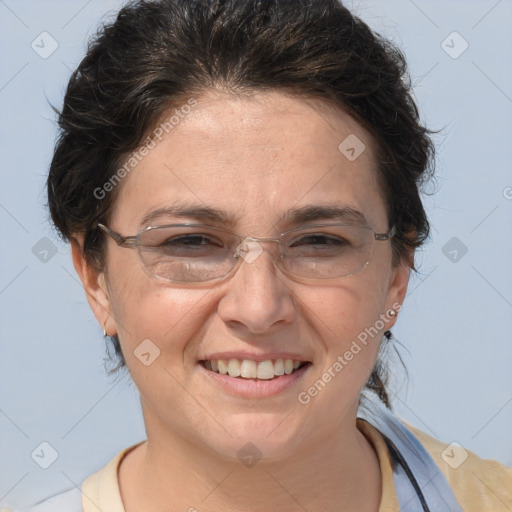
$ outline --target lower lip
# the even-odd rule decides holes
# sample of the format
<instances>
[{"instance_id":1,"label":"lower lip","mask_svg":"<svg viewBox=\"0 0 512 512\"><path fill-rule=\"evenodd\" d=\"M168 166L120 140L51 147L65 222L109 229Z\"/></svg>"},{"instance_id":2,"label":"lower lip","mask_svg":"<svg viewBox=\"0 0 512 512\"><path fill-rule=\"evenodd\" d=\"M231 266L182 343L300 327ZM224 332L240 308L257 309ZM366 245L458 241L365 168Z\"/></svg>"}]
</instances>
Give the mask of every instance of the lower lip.
<instances>
[{"instance_id":1,"label":"lower lip","mask_svg":"<svg viewBox=\"0 0 512 512\"><path fill-rule=\"evenodd\" d=\"M290 374L287 374L267 380L248 379L231 377L228 374L224 375L207 369L199 362L199 367L205 375L226 391L236 396L247 398L262 398L274 396L285 391L293 386L301 380L312 365L308 363L304 365Z\"/></svg>"}]
</instances>

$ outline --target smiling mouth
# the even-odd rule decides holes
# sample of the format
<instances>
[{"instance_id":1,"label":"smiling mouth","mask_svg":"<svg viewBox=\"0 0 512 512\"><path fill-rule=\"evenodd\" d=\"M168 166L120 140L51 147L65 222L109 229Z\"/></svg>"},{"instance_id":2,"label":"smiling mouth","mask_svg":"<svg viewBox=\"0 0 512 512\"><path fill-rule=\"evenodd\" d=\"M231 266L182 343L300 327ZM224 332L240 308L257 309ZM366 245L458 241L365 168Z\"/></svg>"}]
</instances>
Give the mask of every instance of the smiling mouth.
<instances>
[{"instance_id":1,"label":"smiling mouth","mask_svg":"<svg viewBox=\"0 0 512 512\"><path fill-rule=\"evenodd\" d=\"M219 359L217 360L204 360L200 362L207 370L234 378L260 380L272 380L284 375L289 375L303 367L312 363L308 362L288 359L267 360L258 362L253 360L225 359Z\"/></svg>"}]
</instances>

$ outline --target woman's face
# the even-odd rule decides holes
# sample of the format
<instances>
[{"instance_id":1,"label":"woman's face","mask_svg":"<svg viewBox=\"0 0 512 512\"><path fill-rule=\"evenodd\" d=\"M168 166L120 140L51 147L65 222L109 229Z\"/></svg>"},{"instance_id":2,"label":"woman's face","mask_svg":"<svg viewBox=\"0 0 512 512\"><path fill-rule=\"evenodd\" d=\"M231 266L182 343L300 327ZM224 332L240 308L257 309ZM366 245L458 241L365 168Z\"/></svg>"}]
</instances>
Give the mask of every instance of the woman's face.
<instances>
[{"instance_id":1,"label":"woman's face","mask_svg":"<svg viewBox=\"0 0 512 512\"><path fill-rule=\"evenodd\" d=\"M333 438L333 433L353 428L359 396L373 368L383 332L395 322L386 312L404 299L409 272L407 265L391 268L391 242L376 242L372 262L358 274L313 284L295 281L278 271L271 261L275 244L261 244L265 250L252 261L243 261L236 273L220 283L188 286L153 279L143 268L136 250L118 247L108 236L106 272L86 283L90 303L98 319L110 335L118 333L127 367L139 390L149 439L185 439L198 449L233 459L248 441L274 460ZM122 181L109 227L125 236L134 235L144 227L184 222L213 223L211 219L160 214L144 224L141 219L159 208L187 206L223 210L234 223L229 227L239 234L260 237L274 237L291 226L282 219L296 209L313 206L349 207L362 213L375 232L384 233L389 229L384 200L377 180L373 145L368 133L349 116L319 102L300 99L275 92L244 98L213 92L197 98L197 106L154 147ZM311 364L286 378L286 387L273 381L244 380L239 377L221 376L204 367L203 360L230 358L260 361L280 358L307 361ZM292 227L337 220L318 218ZM340 144L350 135L354 153ZM80 268L78 252L74 249L75 264ZM323 383L308 391L324 375Z\"/></svg>"}]
</instances>

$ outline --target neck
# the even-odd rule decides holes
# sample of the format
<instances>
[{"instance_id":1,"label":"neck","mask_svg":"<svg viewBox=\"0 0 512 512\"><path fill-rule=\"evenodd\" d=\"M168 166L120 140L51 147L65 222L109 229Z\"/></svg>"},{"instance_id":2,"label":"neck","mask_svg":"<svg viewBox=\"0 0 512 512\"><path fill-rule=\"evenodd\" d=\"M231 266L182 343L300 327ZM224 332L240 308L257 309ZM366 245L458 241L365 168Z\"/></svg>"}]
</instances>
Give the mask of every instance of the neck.
<instances>
[{"instance_id":1,"label":"neck","mask_svg":"<svg viewBox=\"0 0 512 512\"><path fill-rule=\"evenodd\" d=\"M355 510L378 511L381 493L381 476L377 455L362 433L357 429L354 414L353 419L316 438L304 443L299 452L276 461L258 461L252 467L226 460L183 437L170 432L157 422L150 419L146 423L148 440L128 455L120 466L119 477L122 499L127 512L147 509L156 512L172 510L218 512L228 510L249 510L253 512L285 511L332 512L346 512Z\"/></svg>"}]
</instances>

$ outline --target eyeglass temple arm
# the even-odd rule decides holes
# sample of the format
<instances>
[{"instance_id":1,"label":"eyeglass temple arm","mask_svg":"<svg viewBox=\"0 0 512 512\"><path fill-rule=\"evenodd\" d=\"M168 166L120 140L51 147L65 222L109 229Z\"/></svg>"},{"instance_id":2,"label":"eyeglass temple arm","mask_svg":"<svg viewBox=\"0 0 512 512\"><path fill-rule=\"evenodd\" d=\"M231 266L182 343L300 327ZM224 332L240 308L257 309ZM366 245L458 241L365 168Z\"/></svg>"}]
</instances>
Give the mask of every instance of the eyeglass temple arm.
<instances>
[{"instance_id":1,"label":"eyeglass temple arm","mask_svg":"<svg viewBox=\"0 0 512 512\"><path fill-rule=\"evenodd\" d=\"M393 237L396 233L396 228L394 225L388 233L375 233L375 239L378 241L384 241L388 240Z\"/></svg>"},{"instance_id":2,"label":"eyeglass temple arm","mask_svg":"<svg viewBox=\"0 0 512 512\"><path fill-rule=\"evenodd\" d=\"M133 247L137 246L137 237L131 236L125 237L117 233L106 226L98 222L98 227L101 229L114 239L118 246L129 246Z\"/></svg>"}]
</instances>

